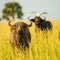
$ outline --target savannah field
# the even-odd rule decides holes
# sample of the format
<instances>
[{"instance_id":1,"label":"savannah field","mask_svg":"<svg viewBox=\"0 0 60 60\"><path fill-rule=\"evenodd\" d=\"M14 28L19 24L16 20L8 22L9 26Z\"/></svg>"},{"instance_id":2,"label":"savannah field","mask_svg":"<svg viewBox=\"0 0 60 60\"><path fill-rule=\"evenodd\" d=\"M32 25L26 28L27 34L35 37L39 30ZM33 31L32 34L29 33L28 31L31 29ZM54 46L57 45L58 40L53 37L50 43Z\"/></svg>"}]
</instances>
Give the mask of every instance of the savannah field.
<instances>
[{"instance_id":1,"label":"savannah field","mask_svg":"<svg viewBox=\"0 0 60 60\"><path fill-rule=\"evenodd\" d=\"M35 26L33 22L33 26L30 28L29 28L31 33L31 37L32 39L31 40L30 47L26 52L19 50L16 49L14 54L12 47L11 49L11 47L9 42L10 28L8 25L8 22L0 22L0 60L60 60L60 41L59 36L60 38L59 34L60 28L60 19L54 20L56 19L51 19L53 20L50 20L53 25L53 29L50 33L50 31L47 32L43 31L37 31L35 34Z\"/></svg>"}]
</instances>

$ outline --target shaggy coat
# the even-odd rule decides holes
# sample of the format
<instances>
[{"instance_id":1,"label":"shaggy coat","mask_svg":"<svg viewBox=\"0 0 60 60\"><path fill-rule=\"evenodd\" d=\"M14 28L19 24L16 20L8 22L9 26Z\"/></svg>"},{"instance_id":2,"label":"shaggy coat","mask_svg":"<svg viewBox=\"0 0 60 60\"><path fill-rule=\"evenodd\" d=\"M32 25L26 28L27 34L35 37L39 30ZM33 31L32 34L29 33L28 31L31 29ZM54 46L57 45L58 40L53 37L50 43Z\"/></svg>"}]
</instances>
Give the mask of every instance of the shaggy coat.
<instances>
[{"instance_id":1,"label":"shaggy coat","mask_svg":"<svg viewBox=\"0 0 60 60\"><path fill-rule=\"evenodd\" d=\"M32 22L35 22L36 27L40 28L42 30L48 30L52 29L52 23L50 21L46 21L46 20L36 16L34 19L31 19Z\"/></svg>"},{"instance_id":2,"label":"shaggy coat","mask_svg":"<svg viewBox=\"0 0 60 60\"><path fill-rule=\"evenodd\" d=\"M29 44L31 41L31 35L28 27L26 23L22 22L18 22L16 23L12 26L11 27L10 39L10 43L13 48L17 47L18 48L23 48L25 50L27 48L29 48ZM10 23L9 22L9 24L10 24Z\"/></svg>"}]
</instances>

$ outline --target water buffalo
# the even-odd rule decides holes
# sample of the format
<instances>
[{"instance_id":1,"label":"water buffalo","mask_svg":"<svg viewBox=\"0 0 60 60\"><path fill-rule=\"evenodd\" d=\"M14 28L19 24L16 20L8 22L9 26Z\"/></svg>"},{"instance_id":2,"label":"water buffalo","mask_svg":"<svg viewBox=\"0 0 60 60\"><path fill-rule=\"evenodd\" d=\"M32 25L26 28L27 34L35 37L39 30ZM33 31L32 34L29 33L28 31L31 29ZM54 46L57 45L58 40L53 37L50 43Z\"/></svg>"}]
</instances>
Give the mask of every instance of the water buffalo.
<instances>
[{"instance_id":1,"label":"water buffalo","mask_svg":"<svg viewBox=\"0 0 60 60\"><path fill-rule=\"evenodd\" d=\"M10 23L8 23L11 28L10 31L11 31L10 36L10 43L13 48L17 47L18 48L23 48L25 51L27 47L28 48L29 48L29 44L31 41L31 35L28 27L31 27L32 23L29 25L25 24L27 23L21 22L17 22L13 25L11 25L11 21L8 22Z\"/></svg>"},{"instance_id":2,"label":"water buffalo","mask_svg":"<svg viewBox=\"0 0 60 60\"><path fill-rule=\"evenodd\" d=\"M36 27L40 28L42 30L51 30L52 28L52 23L50 21L46 21L46 20L45 16L43 20L40 16L36 16L32 19L29 19L29 16L28 19L33 22L34 22ZM39 15L46 14L44 12L41 14Z\"/></svg>"}]
</instances>

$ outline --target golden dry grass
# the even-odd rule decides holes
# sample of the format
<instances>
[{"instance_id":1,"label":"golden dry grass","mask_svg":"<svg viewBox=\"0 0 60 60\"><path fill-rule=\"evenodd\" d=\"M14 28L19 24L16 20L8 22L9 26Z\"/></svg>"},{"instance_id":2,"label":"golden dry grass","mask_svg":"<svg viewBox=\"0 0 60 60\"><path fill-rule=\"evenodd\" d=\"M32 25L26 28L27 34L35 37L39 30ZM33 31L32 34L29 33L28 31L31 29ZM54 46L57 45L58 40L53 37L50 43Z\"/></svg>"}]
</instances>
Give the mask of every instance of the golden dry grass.
<instances>
[{"instance_id":1,"label":"golden dry grass","mask_svg":"<svg viewBox=\"0 0 60 60\"><path fill-rule=\"evenodd\" d=\"M17 49L14 55L13 50L11 47L9 43L10 26L9 28L8 23L9 22L0 22L0 60L60 60L60 40L58 39L60 28L60 24L59 26L60 22L60 19L56 20L51 20L51 21L53 25L53 31L52 32L48 31L49 32L40 31L36 33L35 32L35 26L33 22L33 25L30 29L29 27L31 34L32 38L29 50L28 50L25 52L19 50L18 52Z\"/></svg>"}]
</instances>

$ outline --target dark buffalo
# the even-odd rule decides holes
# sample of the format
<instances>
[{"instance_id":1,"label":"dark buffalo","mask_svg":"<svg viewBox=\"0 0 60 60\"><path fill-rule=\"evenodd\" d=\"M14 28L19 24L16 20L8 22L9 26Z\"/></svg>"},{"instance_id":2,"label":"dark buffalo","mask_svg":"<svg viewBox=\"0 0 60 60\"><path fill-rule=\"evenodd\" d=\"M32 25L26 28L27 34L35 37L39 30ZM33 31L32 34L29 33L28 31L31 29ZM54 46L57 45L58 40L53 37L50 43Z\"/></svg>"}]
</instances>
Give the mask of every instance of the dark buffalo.
<instances>
[{"instance_id":1,"label":"dark buffalo","mask_svg":"<svg viewBox=\"0 0 60 60\"><path fill-rule=\"evenodd\" d=\"M13 25L12 26L10 22L12 21L9 21L9 25L11 28L10 41L10 43L13 48L18 47L16 48L21 48L22 47L25 51L27 47L28 48L29 48L29 44L31 41L31 35L28 27L31 27L32 23L29 25L25 24L27 23L21 22L17 22Z\"/></svg>"},{"instance_id":2,"label":"dark buffalo","mask_svg":"<svg viewBox=\"0 0 60 60\"><path fill-rule=\"evenodd\" d=\"M34 22L36 27L40 28L42 30L51 30L52 28L53 27L51 22L50 21L46 21L46 20L45 16L43 20L40 16L36 16L32 19L30 19L30 21ZM29 17L27 18L29 19Z\"/></svg>"}]
</instances>

